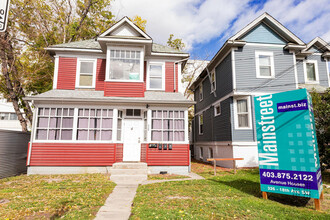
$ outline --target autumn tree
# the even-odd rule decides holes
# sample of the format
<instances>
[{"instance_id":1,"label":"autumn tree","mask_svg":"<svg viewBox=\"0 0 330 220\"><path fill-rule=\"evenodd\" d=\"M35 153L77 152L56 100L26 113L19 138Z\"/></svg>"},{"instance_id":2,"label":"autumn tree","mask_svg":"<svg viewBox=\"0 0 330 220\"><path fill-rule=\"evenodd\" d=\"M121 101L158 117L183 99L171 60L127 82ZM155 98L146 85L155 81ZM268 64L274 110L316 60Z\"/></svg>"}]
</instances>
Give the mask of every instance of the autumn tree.
<instances>
[{"instance_id":1,"label":"autumn tree","mask_svg":"<svg viewBox=\"0 0 330 220\"><path fill-rule=\"evenodd\" d=\"M51 45L93 38L108 29L114 22L110 7L111 0L50 0L46 1L42 0L11 0L7 31L0 34L0 61L2 74L0 80L0 92L3 93L4 97L13 102L14 108L22 127L22 131L27 131L27 124L32 122L32 111L29 105L24 99L26 93L31 94L42 93L52 88L53 66L52 57L43 49Z\"/></svg>"},{"instance_id":2,"label":"autumn tree","mask_svg":"<svg viewBox=\"0 0 330 220\"><path fill-rule=\"evenodd\" d=\"M182 39L176 38L177 39L173 39L174 35L172 34L171 33L168 39L167 44L167 45L177 50L181 51L185 48L185 44L183 43Z\"/></svg>"},{"instance_id":3,"label":"autumn tree","mask_svg":"<svg viewBox=\"0 0 330 220\"><path fill-rule=\"evenodd\" d=\"M133 23L139 27L142 31L146 32L146 26L147 20L141 18L141 17L137 15L132 18L134 19L130 18L130 19Z\"/></svg>"}]
</instances>

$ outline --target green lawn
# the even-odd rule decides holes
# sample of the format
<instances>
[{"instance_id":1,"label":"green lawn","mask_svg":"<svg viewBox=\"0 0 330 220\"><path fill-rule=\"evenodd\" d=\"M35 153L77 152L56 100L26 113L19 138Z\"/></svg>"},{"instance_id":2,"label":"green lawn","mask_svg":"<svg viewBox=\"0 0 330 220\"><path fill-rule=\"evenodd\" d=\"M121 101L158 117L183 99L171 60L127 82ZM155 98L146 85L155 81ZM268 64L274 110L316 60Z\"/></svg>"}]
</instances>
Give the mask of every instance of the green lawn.
<instances>
[{"instance_id":1,"label":"green lawn","mask_svg":"<svg viewBox=\"0 0 330 220\"><path fill-rule=\"evenodd\" d=\"M148 180L167 180L178 179L191 178L188 176L182 175L166 174L150 174L152 175L148 175Z\"/></svg>"},{"instance_id":2,"label":"green lawn","mask_svg":"<svg viewBox=\"0 0 330 220\"><path fill-rule=\"evenodd\" d=\"M101 174L85 174L83 175L36 175L28 176L24 175L20 176L2 179L0 181L0 219L55 219L59 218L68 219L93 219L100 206L104 205L105 200L112 191L116 184L109 181L109 176Z\"/></svg>"},{"instance_id":3,"label":"green lawn","mask_svg":"<svg viewBox=\"0 0 330 220\"><path fill-rule=\"evenodd\" d=\"M323 211L315 211L313 201L305 198L288 196L276 194L269 194L269 200L264 200L261 198L258 169L238 170L237 174L233 176L232 171L219 169L216 177L213 174L212 165L201 164L194 162L192 167L193 171L198 172L208 179L204 180L183 181L175 182L168 182L139 186L133 205L131 219L227 219L231 218L244 219L330 219L330 189L325 189L325 199L322 206ZM325 183L329 184L329 175L323 177Z\"/></svg>"}]
</instances>

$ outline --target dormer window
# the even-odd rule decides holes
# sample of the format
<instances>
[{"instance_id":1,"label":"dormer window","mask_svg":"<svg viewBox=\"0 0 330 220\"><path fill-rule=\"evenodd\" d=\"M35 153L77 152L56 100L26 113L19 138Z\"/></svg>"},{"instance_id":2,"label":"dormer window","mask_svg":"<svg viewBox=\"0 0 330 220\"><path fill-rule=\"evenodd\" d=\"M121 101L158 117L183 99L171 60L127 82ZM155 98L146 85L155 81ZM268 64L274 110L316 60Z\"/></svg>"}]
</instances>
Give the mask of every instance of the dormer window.
<instances>
[{"instance_id":1,"label":"dormer window","mask_svg":"<svg viewBox=\"0 0 330 220\"><path fill-rule=\"evenodd\" d=\"M109 73L107 78L111 81L142 81L143 79L143 61L142 57L143 53L142 50L138 49L139 48L133 49L128 49L124 48L118 49L113 49L111 48L109 52L109 57L110 61L109 66Z\"/></svg>"}]
</instances>

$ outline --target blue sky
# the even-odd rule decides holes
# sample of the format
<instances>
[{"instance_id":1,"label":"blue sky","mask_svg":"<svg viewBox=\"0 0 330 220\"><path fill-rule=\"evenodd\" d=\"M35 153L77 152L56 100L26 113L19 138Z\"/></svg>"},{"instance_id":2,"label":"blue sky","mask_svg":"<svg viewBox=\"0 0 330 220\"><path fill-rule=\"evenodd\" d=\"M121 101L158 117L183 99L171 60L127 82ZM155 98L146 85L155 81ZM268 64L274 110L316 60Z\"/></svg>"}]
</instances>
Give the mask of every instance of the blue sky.
<instances>
[{"instance_id":1,"label":"blue sky","mask_svg":"<svg viewBox=\"0 0 330 220\"><path fill-rule=\"evenodd\" d=\"M227 39L263 13L267 12L284 25L306 43L318 36L324 39L325 41L330 42L330 4L329 0L306 0L304 1L292 0L206 0L114 0L112 10L118 20L125 15L131 17L138 15L147 20L147 32L153 39L157 43L165 44L170 34L182 39L187 46L186 50L190 53L193 59L205 59L210 60Z\"/></svg>"}]
</instances>

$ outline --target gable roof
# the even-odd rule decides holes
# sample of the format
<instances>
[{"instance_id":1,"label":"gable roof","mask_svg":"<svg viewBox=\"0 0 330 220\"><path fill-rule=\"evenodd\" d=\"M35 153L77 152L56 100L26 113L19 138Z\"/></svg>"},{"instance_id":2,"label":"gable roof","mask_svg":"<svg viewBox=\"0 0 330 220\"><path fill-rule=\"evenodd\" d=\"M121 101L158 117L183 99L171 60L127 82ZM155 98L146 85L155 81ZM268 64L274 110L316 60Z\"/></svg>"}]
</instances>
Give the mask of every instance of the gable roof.
<instances>
[{"instance_id":1,"label":"gable roof","mask_svg":"<svg viewBox=\"0 0 330 220\"><path fill-rule=\"evenodd\" d=\"M284 39L285 39L289 42L298 44L299 45L305 45L305 43L294 34L278 21L267 13L265 12L242 29L229 39L230 40L232 41L239 40L249 32L260 24L263 23L265 24Z\"/></svg>"},{"instance_id":2,"label":"gable roof","mask_svg":"<svg viewBox=\"0 0 330 220\"><path fill-rule=\"evenodd\" d=\"M330 51L330 47L329 43L328 43L321 38L319 37L317 37L315 38L308 43L306 49L305 47L304 51L308 51L309 50L313 47L316 47L318 51L325 52Z\"/></svg>"},{"instance_id":3,"label":"gable roof","mask_svg":"<svg viewBox=\"0 0 330 220\"><path fill-rule=\"evenodd\" d=\"M136 25L126 16L113 25L107 30L98 37L111 37L111 33L115 32L119 28L126 24L131 28L137 33L141 36L138 37L141 37L142 35L142 39L144 39L151 40L152 38ZM120 35L122 36L117 36L120 37L128 37L124 35Z\"/></svg>"}]
</instances>

